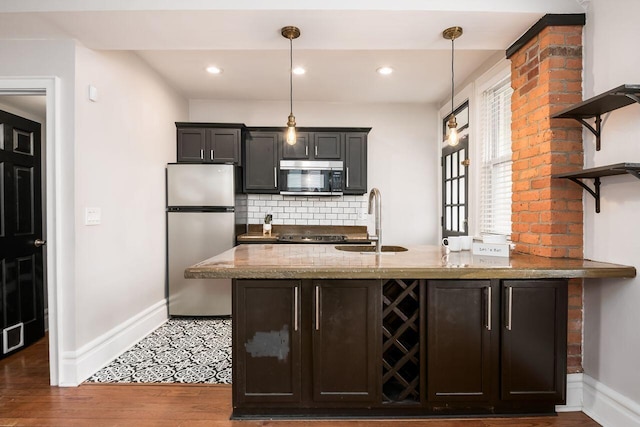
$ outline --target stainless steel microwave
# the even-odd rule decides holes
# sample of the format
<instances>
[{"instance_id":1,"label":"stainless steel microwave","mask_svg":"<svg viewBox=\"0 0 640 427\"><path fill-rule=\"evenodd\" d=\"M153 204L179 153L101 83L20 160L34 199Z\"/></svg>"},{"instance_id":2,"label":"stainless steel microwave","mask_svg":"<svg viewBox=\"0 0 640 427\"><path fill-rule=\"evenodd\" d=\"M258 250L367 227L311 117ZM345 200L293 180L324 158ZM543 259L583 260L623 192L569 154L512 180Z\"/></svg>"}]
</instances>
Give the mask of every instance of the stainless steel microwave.
<instances>
[{"instance_id":1,"label":"stainless steel microwave","mask_svg":"<svg viewBox=\"0 0 640 427\"><path fill-rule=\"evenodd\" d=\"M324 195L343 195L343 161L338 161L280 160L280 194L287 195L315 195L319 196Z\"/></svg>"}]
</instances>

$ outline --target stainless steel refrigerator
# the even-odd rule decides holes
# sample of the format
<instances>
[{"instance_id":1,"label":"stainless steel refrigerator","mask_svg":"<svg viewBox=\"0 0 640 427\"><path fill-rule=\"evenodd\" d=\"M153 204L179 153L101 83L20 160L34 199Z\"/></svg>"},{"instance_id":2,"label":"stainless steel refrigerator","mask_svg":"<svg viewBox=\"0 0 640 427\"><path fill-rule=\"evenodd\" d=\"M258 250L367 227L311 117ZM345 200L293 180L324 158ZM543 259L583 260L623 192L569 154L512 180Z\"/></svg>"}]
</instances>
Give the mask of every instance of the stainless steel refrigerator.
<instances>
[{"instance_id":1,"label":"stainless steel refrigerator","mask_svg":"<svg viewBox=\"0 0 640 427\"><path fill-rule=\"evenodd\" d=\"M235 184L236 171L234 165L226 164L167 164L167 263L168 311L170 316L215 316L231 314L231 281L227 279L184 279L185 268L229 249L235 245Z\"/></svg>"}]
</instances>

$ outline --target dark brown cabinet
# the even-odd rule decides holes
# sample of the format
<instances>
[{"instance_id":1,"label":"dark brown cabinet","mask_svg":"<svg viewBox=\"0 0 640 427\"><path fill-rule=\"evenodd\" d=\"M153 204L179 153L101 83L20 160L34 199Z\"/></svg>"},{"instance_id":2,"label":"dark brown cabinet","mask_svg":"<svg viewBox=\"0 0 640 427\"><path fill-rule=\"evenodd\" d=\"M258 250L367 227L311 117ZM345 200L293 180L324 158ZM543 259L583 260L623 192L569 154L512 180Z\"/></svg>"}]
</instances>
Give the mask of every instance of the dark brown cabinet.
<instances>
[{"instance_id":1,"label":"dark brown cabinet","mask_svg":"<svg viewBox=\"0 0 640 427\"><path fill-rule=\"evenodd\" d=\"M345 133L344 149L345 153L344 158L344 168L345 172L344 183L344 194L365 194L367 191L367 133L363 132Z\"/></svg>"},{"instance_id":2,"label":"dark brown cabinet","mask_svg":"<svg viewBox=\"0 0 640 427\"><path fill-rule=\"evenodd\" d=\"M344 133L338 132L314 132L298 131L296 144L290 146L282 137L281 150L281 158L288 160L338 160L342 159L342 141L344 137Z\"/></svg>"},{"instance_id":3,"label":"dark brown cabinet","mask_svg":"<svg viewBox=\"0 0 640 427\"><path fill-rule=\"evenodd\" d=\"M567 283L563 280L509 280L502 283L502 323L501 374L501 399L511 401L549 401L560 404L565 401L567 338Z\"/></svg>"},{"instance_id":4,"label":"dark brown cabinet","mask_svg":"<svg viewBox=\"0 0 640 427\"><path fill-rule=\"evenodd\" d=\"M313 158L319 160L340 160L342 157L342 139L344 134L337 132L313 132Z\"/></svg>"},{"instance_id":5,"label":"dark brown cabinet","mask_svg":"<svg viewBox=\"0 0 640 427\"><path fill-rule=\"evenodd\" d=\"M379 399L378 385L380 372L379 351L380 282L360 280L329 280L313 282L314 317L312 330L313 398L316 402L374 402Z\"/></svg>"},{"instance_id":6,"label":"dark brown cabinet","mask_svg":"<svg viewBox=\"0 0 640 427\"><path fill-rule=\"evenodd\" d=\"M271 193L276 194L279 192L278 185L278 145L283 136L280 132L268 131L252 131L247 136L244 142L243 151L243 189L245 193Z\"/></svg>"},{"instance_id":7,"label":"dark brown cabinet","mask_svg":"<svg viewBox=\"0 0 640 427\"><path fill-rule=\"evenodd\" d=\"M233 373L234 393L234 414L259 413L264 407L303 408L329 408L336 404L345 407L372 404L380 400L379 384L380 372L380 306L381 282L376 280L235 280L233 288L234 314L233 331L234 369ZM303 372L312 373L308 377Z\"/></svg>"},{"instance_id":8,"label":"dark brown cabinet","mask_svg":"<svg viewBox=\"0 0 640 427\"><path fill-rule=\"evenodd\" d=\"M428 282L427 335L427 384L428 400L436 402L490 401L492 392L492 348L496 335L493 331L499 329L493 318L495 305L497 295L490 280L444 280Z\"/></svg>"},{"instance_id":9,"label":"dark brown cabinet","mask_svg":"<svg viewBox=\"0 0 640 427\"><path fill-rule=\"evenodd\" d=\"M305 160L309 159L310 135L308 132L297 132L297 136L296 143L293 145L288 144L284 138L282 138L281 153L281 158L289 160Z\"/></svg>"},{"instance_id":10,"label":"dark brown cabinet","mask_svg":"<svg viewBox=\"0 0 640 427\"><path fill-rule=\"evenodd\" d=\"M432 415L479 414L553 413L556 404L564 404L566 383L567 281L563 279L505 280L492 279L426 280L328 280L314 279L292 280L237 280L233 286L234 416L320 415L419 416Z\"/></svg>"},{"instance_id":11,"label":"dark brown cabinet","mask_svg":"<svg viewBox=\"0 0 640 427\"><path fill-rule=\"evenodd\" d=\"M221 124L189 123L177 122L177 162L202 163L229 163L240 164L240 159L241 139L243 134L242 130L244 125L238 124Z\"/></svg>"},{"instance_id":12,"label":"dark brown cabinet","mask_svg":"<svg viewBox=\"0 0 640 427\"><path fill-rule=\"evenodd\" d=\"M515 402L539 402L551 405L564 403L566 382L567 287L565 280L505 280L500 283L494 280L443 280L428 282L427 335L427 389L429 402L444 402L448 405L458 402L487 404L494 401L497 406L508 407Z\"/></svg>"},{"instance_id":13,"label":"dark brown cabinet","mask_svg":"<svg viewBox=\"0 0 640 427\"><path fill-rule=\"evenodd\" d=\"M238 280L234 287L234 316L232 324L233 332L233 368L234 399L237 404L256 402L268 403L301 402L301 341L299 316L300 312L300 281L292 280Z\"/></svg>"}]
</instances>

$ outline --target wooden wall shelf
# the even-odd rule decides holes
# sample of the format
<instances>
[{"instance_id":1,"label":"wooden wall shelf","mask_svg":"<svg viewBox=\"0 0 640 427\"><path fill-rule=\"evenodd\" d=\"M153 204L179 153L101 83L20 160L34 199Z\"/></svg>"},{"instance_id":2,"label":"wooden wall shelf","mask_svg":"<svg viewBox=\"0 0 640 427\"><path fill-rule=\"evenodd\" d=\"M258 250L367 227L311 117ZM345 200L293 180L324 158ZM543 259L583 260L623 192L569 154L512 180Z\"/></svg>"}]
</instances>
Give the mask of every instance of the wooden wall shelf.
<instances>
[{"instance_id":1,"label":"wooden wall shelf","mask_svg":"<svg viewBox=\"0 0 640 427\"><path fill-rule=\"evenodd\" d=\"M600 151L601 127L601 115L634 103L640 103L640 85L636 84L626 84L615 88L570 107L551 116L553 118L568 118L576 120L592 132L596 138L596 151ZM595 127L586 121L586 119L595 118Z\"/></svg>"},{"instance_id":2,"label":"wooden wall shelf","mask_svg":"<svg viewBox=\"0 0 640 427\"><path fill-rule=\"evenodd\" d=\"M563 178L568 179L576 183L585 189L594 197L596 206L595 207L596 213L600 213L600 178L606 176L610 176L628 174L632 175L639 179L640 179L640 163L619 163L611 165L587 169L581 170L581 171L552 175L553 178ZM594 179L594 187L593 189L581 180L584 179Z\"/></svg>"}]
</instances>

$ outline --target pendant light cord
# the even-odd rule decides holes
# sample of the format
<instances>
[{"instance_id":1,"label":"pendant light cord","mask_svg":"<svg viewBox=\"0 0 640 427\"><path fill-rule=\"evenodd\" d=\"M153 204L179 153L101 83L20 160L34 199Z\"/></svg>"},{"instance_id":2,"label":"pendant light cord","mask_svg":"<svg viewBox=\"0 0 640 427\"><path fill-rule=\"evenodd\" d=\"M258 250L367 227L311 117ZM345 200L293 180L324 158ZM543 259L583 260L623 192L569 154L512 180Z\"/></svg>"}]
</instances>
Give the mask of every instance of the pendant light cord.
<instances>
[{"instance_id":1,"label":"pendant light cord","mask_svg":"<svg viewBox=\"0 0 640 427\"><path fill-rule=\"evenodd\" d=\"M292 71L292 38L289 38L290 42L290 114L294 114L292 112L292 101L293 93L292 76L293 72Z\"/></svg>"},{"instance_id":2,"label":"pendant light cord","mask_svg":"<svg viewBox=\"0 0 640 427\"><path fill-rule=\"evenodd\" d=\"M453 36L451 40L452 44L451 63L451 113L453 116L454 108L454 38Z\"/></svg>"}]
</instances>

